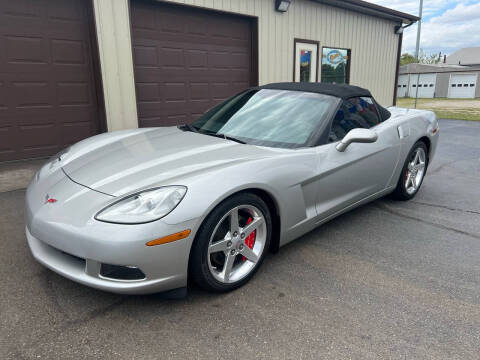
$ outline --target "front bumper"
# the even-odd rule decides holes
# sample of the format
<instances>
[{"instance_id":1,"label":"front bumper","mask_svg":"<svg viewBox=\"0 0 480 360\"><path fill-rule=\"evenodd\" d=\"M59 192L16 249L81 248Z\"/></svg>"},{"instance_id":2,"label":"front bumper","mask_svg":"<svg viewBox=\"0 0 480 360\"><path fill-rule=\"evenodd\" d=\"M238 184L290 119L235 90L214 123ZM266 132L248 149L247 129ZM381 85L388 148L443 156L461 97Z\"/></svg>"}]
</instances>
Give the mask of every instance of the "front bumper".
<instances>
[{"instance_id":1,"label":"front bumper","mask_svg":"<svg viewBox=\"0 0 480 360\"><path fill-rule=\"evenodd\" d=\"M27 227L26 234L29 246L35 259L42 264L53 271L69 279L88 286L102 290L122 294L143 294L154 293L184 287L186 284L186 280L182 274L178 274L155 279L133 280L117 280L102 278L100 271L101 262L90 259L83 259L70 255L51 246L43 242L32 236Z\"/></svg>"},{"instance_id":2,"label":"front bumper","mask_svg":"<svg viewBox=\"0 0 480 360\"><path fill-rule=\"evenodd\" d=\"M189 250L197 229L197 218L177 224L168 224L160 220L148 224L127 225L104 223L94 219L93 215L112 198L107 195L91 190L75 183L61 173L56 173L43 180L32 182L27 190L26 199L26 237L32 253L37 261L59 274L79 283L105 291L124 294L145 294L165 291L185 287L187 282ZM126 266L133 266L141 270L145 275L144 279L135 280L115 279L102 276L100 269L102 264ZM190 235L186 239L147 248L145 242L181 231L186 229L192 229ZM54 197L57 201L53 203L45 203L47 188L49 196Z\"/></svg>"}]
</instances>

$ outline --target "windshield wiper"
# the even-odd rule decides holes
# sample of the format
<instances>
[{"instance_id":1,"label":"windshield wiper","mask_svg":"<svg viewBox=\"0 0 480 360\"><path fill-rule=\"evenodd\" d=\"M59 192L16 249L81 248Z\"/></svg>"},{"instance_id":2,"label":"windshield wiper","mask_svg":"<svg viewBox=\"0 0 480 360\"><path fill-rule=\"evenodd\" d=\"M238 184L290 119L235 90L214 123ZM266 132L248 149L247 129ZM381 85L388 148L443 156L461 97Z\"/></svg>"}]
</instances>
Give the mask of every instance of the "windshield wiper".
<instances>
[{"instance_id":1,"label":"windshield wiper","mask_svg":"<svg viewBox=\"0 0 480 360\"><path fill-rule=\"evenodd\" d=\"M246 142L231 136L221 133L217 133L211 130L201 129L199 129L189 124L184 124L183 127L190 131L202 134L216 137L237 142L242 144L246 144Z\"/></svg>"},{"instance_id":2,"label":"windshield wiper","mask_svg":"<svg viewBox=\"0 0 480 360\"><path fill-rule=\"evenodd\" d=\"M215 136L229 140L237 142L241 144L246 144L246 142L234 137L226 135L221 133L216 133Z\"/></svg>"},{"instance_id":3,"label":"windshield wiper","mask_svg":"<svg viewBox=\"0 0 480 360\"><path fill-rule=\"evenodd\" d=\"M217 133L213 131L209 130L206 130L202 129L201 132L202 133L206 135L212 136L225 139L228 140L234 141L242 144L246 144L246 142L234 137L221 133Z\"/></svg>"},{"instance_id":4,"label":"windshield wiper","mask_svg":"<svg viewBox=\"0 0 480 360\"><path fill-rule=\"evenodd\" d=\"M220 134L221 137L222 135L225 139L235 141L239 143L240 144L246 144L246 142L235 137L226 135L224 134Z\"/></svg>"},{"instance_id":5,"label":"windshield wiper","mask_svg":"<svg viewBox=\"0 0 480 360\"><path fill-rule=\"evenodd\" d=\"M189 131L197 133L199 132L197 128L190 124L186 124L182 125L182 127Z\"/></svg>"}]
</instances>

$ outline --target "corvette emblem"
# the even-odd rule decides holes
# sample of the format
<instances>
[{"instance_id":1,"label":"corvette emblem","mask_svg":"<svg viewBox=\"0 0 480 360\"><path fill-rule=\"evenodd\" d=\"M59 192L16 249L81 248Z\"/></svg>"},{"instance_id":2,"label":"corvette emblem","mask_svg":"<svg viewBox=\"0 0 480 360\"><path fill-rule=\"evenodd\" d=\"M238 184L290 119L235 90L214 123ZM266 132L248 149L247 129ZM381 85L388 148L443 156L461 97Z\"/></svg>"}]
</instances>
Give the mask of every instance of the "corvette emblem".
<instances>
[{"instance_id":1,"label":"corvette emblem","mask_svg":"<svg viewBox=\"0 0 480 360\"><path fill-rule=\"evenodd\" d=\"M45 203L55 203L57 200L53 198L50 197L49 194L46 194L45 199Z\"/></svg>"}]
</instances>

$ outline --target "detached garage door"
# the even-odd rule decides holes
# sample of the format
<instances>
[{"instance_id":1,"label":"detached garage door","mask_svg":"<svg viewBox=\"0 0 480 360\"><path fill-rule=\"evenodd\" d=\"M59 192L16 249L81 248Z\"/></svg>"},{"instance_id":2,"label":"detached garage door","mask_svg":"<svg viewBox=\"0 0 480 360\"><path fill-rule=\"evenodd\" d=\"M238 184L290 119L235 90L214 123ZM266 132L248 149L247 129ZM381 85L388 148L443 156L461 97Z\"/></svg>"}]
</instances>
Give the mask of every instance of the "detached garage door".
<instances>
[{"instance_id":1,"label":"detached garage door","mask_svg":"<svg viewBox=\"0 0 480 360\"><path fill-rule=\"evenodd\" d=\"M407 97L408 95L408 85L409 75L399 75L398 82L397 97Z\"/></svg>"},{"instance_id":2,"label":"detached garage door","mask_svg":"<svg viewBox=\"0 0 480 360\"><path fill-rule=\"evenodd\" d=\"M475 91L477 84L477 74L451 74L450 79L449 85L449 89L448 98L475 98Z\"/></svg>"},{"instance_id":3,"label":"detached garage door","mask_svg":"<svg viewBox=\"0 0 480 360\"><path fill-rule=\"evenodd\" d=\"M217 103L257 82L253 64L252 35L253 19L184 6L148 1L131 1L132 34L139 127L175 125L191 122Z\"/></svg>"},{"instance_id":4,"label":"detached garage door","mask_svg":"<svg viewBox=\"0 0 480 360\"><path fill-rule=\"evenodd\" d=\"M90 27L91 16L90 1L78 0L0 0L0 161L40 157L52 155L67 145L97 133L99 129L99 109L95 84Z\"/></svg>"},{"instance_id":5,"label":"detached garage door","mask_svg":"<svg viewBox=\"0 0 480 360\"><path fill-rule=\"evenodd\" d=\"M436 74L422 74L418 77L417 73L410 75L410 86L409 97L415 97L417 93L417 81L418 83L418 98L433 98L435 94Z\"/></svg>"}]
</instances>

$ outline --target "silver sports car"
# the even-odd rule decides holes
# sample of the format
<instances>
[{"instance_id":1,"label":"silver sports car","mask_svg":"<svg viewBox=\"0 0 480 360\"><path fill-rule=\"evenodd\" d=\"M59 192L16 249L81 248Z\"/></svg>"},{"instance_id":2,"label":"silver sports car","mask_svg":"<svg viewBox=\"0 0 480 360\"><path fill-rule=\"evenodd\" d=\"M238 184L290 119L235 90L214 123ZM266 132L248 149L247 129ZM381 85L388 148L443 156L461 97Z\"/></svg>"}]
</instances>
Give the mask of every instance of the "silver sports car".
<instances>
[{"instance_id":1,"label":"silver sports car","mask_svg":"<svg viewBox=\"0 0 480 360\"><path fill-rule=\"evenodd\" d=\"M192 123L176 127L146 128L105 133L74 144L50 159L33 178L26 195L26 235L32 254L39 262L67 278L92 287L118 293L134 294L185 290L188 279L211 291L229 291L247 282L259 268L267 252L273 251L338 215L360 205L388 194L400 200L410 200L418 191L437 145L440 130L433 112L382 107L373 99L369 91L358 87L315 83L278 83L249 89L232 97L208 111Z\"/></svg>"}]
</instances>

